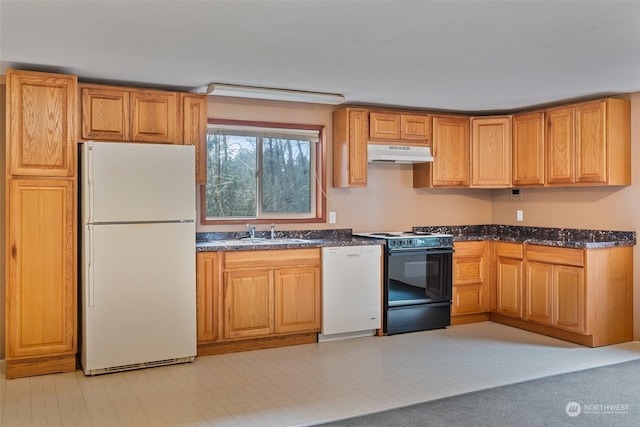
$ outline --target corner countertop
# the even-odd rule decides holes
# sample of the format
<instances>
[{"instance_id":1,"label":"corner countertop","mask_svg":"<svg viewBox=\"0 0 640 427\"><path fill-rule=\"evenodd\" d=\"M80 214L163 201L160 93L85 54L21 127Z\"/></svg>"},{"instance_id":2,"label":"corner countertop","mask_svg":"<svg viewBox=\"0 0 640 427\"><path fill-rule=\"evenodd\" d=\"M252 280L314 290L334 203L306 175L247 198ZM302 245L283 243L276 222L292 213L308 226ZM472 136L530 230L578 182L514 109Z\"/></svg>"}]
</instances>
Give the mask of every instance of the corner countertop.
<instances>
[{"instance_id":1,"label":"corner countertop","mask_svg":"<svg viewBox=\"0 0 640 427\"><path fill-rule=\"evenodd\" d=\"M452 234L455 241L493 240L498 241L534 244L546 246L589 249L628 246L634 246L636 242L636 233L631 231L622 231L537 227L532 227L501 225L464 225L462 226L427 226L413 227L414 231L432 232Z\"/></svg>"},{"instance_id":2,"label":"corner countertop","mask_svg":"<svg viewBox=\"0 0 640 427\"><path fill-rule=\"evenodd\" d=\"M256 232L256 237L267 239L266 241L258 244L244 243L239 239L247 237L247 232L200 233L196 233L196 252L257 250L274 249L291 249L308 248L354 246L383 245L383 240L354 236L351 229L332 229L328 230L311 230L276 232L275 239L289 238L306 240L304 242L282 243L269 243L269 232Z\"/></svg>"}]
</instances>

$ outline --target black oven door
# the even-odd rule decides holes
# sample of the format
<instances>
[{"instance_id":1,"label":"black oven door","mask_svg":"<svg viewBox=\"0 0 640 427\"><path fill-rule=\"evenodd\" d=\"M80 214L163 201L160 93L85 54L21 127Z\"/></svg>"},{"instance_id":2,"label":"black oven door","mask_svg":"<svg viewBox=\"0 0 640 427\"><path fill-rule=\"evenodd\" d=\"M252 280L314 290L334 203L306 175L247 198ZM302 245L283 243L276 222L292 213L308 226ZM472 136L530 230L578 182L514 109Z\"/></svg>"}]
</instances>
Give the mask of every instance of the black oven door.
<instances>
[{"instance_id":1,"label":"black oven door","mask_svg":"<svg viewBox=\"0 0 640 427\"><path fill-rule=\"evenodd\" d=\"M412 250L404 250L390 251L387 258L386 281L386 300L388 308L403 306L451 301L452 285L452 249Z\"/></svg>"}]
</instances>

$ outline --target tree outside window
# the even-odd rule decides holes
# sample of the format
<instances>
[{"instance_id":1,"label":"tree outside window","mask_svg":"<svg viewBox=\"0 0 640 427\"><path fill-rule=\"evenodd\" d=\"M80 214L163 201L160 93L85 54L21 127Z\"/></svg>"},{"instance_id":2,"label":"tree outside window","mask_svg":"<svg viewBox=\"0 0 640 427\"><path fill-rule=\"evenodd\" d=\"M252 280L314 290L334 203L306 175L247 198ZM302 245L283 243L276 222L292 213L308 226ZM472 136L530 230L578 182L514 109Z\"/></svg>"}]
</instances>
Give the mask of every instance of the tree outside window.
<instances>
[{"instance_id":1,"label":"tree outside window","mask_svg":"<svg viewBox=\"0 0 640 427\"><path fill-rule=\"evenodd\" d=\"M322 168L321 127L277 124L233 122L233 124L216 123L210 125L207 137L207 181L203 194L203 223L232 222L241 222L249 220L281 222L317 222L323 219L323 194L321 186Z\"/></svg>"}]
</instances>

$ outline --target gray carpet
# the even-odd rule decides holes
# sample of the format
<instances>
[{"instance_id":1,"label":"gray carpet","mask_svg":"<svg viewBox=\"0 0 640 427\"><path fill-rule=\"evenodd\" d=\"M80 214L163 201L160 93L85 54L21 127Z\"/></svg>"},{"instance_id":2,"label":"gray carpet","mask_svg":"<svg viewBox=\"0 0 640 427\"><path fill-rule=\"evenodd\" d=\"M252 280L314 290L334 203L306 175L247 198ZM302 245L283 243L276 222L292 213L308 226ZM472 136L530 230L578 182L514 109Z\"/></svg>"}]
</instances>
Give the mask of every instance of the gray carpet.
<instances>
[{"instance_id":1,"label":"gray carpet","mask_svg":"<svg viewBox=\"0 0 640 427\"><path fill-rule=\"evenodd\" d=\"M525 382L456 396L325 424L321 426L337 427L368 426L526 426L635 426L640 426L640 359L629 362L538 379Z\"/></svg>"}]
</instances>

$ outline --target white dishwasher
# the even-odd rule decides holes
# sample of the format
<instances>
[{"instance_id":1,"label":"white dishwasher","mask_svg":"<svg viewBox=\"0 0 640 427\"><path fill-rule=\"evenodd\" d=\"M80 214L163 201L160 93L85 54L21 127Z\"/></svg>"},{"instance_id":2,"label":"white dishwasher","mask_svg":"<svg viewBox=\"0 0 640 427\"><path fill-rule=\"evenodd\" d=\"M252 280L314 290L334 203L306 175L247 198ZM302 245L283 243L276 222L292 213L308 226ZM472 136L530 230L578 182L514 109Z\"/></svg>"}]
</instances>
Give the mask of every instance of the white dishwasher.
<instances>
[{"instance_id":1,"label":"white dishwasher","mask_svg":"<svg viewBox=\"0 0 640 427\"><path fill-rule=\"evenodd\" d=\"M381 279L381 246L377 245L364 246L326 247L322 249L322 304L323 308L322 319L322 330L318 337L318 342L372 335L377 329L382 327Z\"/></svg>"}]
</instances>

